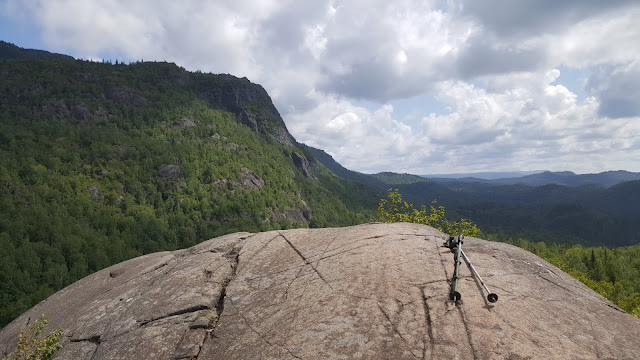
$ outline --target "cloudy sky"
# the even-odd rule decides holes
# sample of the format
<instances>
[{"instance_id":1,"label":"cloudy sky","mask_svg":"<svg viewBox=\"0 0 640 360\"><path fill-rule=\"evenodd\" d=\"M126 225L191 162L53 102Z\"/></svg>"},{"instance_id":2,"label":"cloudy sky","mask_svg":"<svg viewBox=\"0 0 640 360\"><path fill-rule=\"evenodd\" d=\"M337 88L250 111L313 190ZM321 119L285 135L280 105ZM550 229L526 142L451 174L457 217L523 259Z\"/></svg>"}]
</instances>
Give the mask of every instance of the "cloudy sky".
<instances>
[{"instance_id":1,"label":"cloudy sky","mask_svg":"<svg viewBox=\"0 0 640 360\"><path fill-rule=\"evenodd\" d=\"M171 61L188 69L245 76L266 88L296 140L326 151L347 168L364 172L392 171L422 174L524 170L569 170L580 173L620 169L640 172L640 9L640 1L603 0L342 0L183 0L0 0L0 39L22 46L69 54L78 58Z\"/></svg>"}]
</instances>

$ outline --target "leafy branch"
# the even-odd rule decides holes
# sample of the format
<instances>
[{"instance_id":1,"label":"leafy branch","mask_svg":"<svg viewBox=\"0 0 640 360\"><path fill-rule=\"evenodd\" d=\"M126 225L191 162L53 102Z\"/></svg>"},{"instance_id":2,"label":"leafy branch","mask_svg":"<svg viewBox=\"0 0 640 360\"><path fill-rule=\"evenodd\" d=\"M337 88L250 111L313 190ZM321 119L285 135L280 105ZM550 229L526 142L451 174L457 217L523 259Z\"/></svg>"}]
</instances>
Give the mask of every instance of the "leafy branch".
<instances>
[{"instance_id":1,"label":"leafy branch","mask_svg":"<svg viewBox=\"0 0 640 360\"><path fill-rule=\"evenodd\" d=\"M45 337L41 338L43 332L49 321L46 315L42 315L34 324L30 325L20 333L17 348L14 352L5 356L2 360L46 360L51 359L56 352L62 348L61 340L63 329L57 329Z\"/></svg>"},{"instance_id":2,"label":"leafy branch","mask_svg":"<svg viewBox=\"0 0 640 360\"><path fill-rule=\"evenodd\" d=\"M388 199L381 199L377 211L381 221L389 223L396 222L406 222L422 224L434 227L441 231L451 235L456 235L460 234L468 236L474 236L478 235L480 231L474 223L467 219L462 219L458 221L452 222L445 217L445 207L436 205L438 201L434 200L429 207L423 205L418 209L414 208L414 205L407 202L402 199L402 195L397 188L394 190L388 189Z\"/></svg>"}]
</instances>

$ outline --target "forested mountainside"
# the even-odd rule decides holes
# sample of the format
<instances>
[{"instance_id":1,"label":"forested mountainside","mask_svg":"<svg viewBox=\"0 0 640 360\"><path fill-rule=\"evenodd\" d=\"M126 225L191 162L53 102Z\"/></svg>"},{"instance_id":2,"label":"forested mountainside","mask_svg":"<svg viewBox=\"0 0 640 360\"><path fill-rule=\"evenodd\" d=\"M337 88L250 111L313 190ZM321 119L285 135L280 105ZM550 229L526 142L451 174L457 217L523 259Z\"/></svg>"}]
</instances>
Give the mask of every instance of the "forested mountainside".
<instances>
[{"instance_id":1,"label":"forested mountainside","mask_svg":"<svg viewBox=\"0 0 640 360\"><path fill-rule=\"evenodd\" d=\"M0 326L52 293L94 271L145 253L183 248L222 234L238 231L260 231L304 226L317 227L349 225L369 221L381 194L364 185L341 179L321 165L292 138L263 87L233 76L189 72L171 63L139 62L131 65L89 62L39 53L35 61L28 50L21 50L29 56L0 60L0 250Z\"/></svg>"}]
</instances>

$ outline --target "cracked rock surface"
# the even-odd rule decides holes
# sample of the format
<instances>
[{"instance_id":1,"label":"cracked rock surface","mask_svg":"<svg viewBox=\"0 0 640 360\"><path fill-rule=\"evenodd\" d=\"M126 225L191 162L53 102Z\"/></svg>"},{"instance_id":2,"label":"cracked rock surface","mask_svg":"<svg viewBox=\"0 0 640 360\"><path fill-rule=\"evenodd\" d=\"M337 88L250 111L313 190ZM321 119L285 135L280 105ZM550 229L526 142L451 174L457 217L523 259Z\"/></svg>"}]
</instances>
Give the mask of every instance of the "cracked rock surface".
<instances>
[{"instance_id":1,"label":"cracked rock surface","mask_svg":"<svg viewBox=\"0 0 640 360\"><path fill-rule=\"evenodd\" d=\"M442 244L448 236L424 225L402 224L371 224L342 228L283 230L256 234L236 233L213 239L188 249L142 256L97 272L52 295L0 331L0 352L15 346L20 329L44 312L50 314L50 329L65 328L64 347L54 359L531 359L640 359L640 320L621 311L572 277L536 256L511 245L467 238L463 249L491 290L501 296L498 302L488 303L484 290L463 262L458 290L463 298L457 304L448 299L454 268L454 254Z\"/></svg>"}]
</instances>

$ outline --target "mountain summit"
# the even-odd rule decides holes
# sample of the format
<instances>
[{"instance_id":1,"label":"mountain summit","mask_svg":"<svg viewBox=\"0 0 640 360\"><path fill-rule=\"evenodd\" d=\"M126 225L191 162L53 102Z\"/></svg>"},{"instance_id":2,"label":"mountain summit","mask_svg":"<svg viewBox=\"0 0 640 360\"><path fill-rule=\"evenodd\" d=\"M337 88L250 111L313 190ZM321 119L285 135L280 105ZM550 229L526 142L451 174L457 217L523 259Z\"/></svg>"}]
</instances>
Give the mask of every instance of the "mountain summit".
<instances>
[{"instance_id":1,"label":"mountain summit","mask_svg":"<svg viewBox=\"0 0 640 360\"><path fill-rule=\"evenodd\" d=\"M448 236L432 228L414 224L392 224L371 224L342 228L284 230L259 233L237 233L216 238L184 250L151 254L104 269L66 288L29 310L0 332L0 349L14 345L19 330L42 313L51 313L51 328L65 328L64 347L54 359L337 359L344 358L377 359L640 359L640 320L628 315L564 272L532 254L510 245L467 237L464 250L486 282L500 297L498 302L488 303L482 288L466 266L461 269L459 288L462 298L457 304L448 299L454 267L454 254L442 244Z\"/></svg>"}]
</instances>

